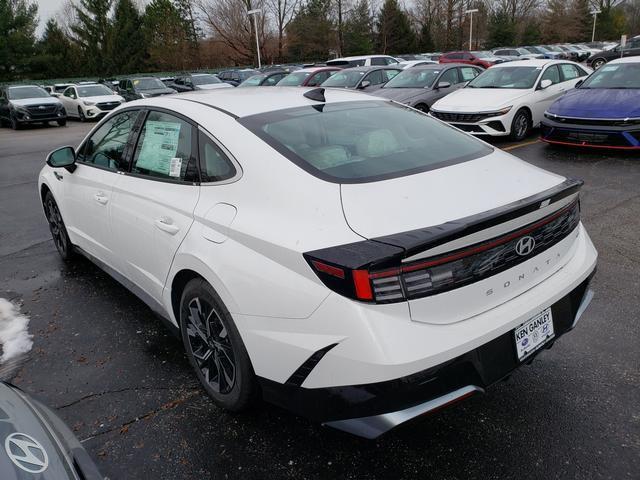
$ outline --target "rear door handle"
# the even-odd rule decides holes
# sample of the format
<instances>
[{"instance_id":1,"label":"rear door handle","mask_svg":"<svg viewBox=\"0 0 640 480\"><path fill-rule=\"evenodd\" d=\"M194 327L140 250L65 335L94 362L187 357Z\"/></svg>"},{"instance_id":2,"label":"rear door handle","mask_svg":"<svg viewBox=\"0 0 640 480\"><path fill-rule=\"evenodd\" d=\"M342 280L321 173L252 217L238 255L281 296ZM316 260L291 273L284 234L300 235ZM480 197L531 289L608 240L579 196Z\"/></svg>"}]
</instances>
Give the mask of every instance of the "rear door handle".
<instances>
[{"instance_id":1,"label":"rear door handle","mask_svg":"<svg viewBox=\"0 0 640 480\"><path fill-rule=\"evenodd\" d=\"M101 192L99 192L94 195L94 200L102 205L106 205L108 202L108 197Z\"/></svg>"},{"instance_id":2,"label":"rear door handle","mask_svg":"<svg viewBox=\"0 0 640 480\"><path fill-rule=\"evenodd\" d=\"M174 224L170 218L166 217L162 217L155 220L155 226L159 229L170 234L171 235L175 235L180 229L180 227Z\"/></svg>"}]
</instances>

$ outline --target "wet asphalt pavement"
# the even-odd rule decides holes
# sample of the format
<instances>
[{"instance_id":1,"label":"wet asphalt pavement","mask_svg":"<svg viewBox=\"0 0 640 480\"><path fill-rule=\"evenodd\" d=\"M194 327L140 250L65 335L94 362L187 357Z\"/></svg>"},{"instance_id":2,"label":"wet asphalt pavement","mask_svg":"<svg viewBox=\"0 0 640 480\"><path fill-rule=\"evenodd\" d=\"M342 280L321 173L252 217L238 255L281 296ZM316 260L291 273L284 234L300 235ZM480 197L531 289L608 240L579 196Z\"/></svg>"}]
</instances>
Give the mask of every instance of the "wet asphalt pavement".
<instances>
[{"instance_id":1,"label":"wet asphalt pavement","mask_svg":"<svg viewBox=\"0 0 640 480\"><path fill-rule=\"evenodd\" d=\"M487 392L369 442L312 423L266 404L247 414L233 415L219 410L203 393L190 369L179 340L171 335L144 304L88 261L81 260L71 268L59 260L39 204L36 189L37 174L48 151L60 145L76 145L92 125L70 122L66 128L50 127L16 132L0 128L0 296L17 301L31 318L30 331L36 336L31 359L13 382L55 408L83 442L103 473L113 479L273 478L361 478L366 479L407 478L480 479L503 478L640 479L640 263L640 157L554 150L532 139L522 146L497 143L525 160L554 172L584 179L582 218L601 256L593 286L597 295L576 329L506 380Z\"/></svg>"}]
</instances>

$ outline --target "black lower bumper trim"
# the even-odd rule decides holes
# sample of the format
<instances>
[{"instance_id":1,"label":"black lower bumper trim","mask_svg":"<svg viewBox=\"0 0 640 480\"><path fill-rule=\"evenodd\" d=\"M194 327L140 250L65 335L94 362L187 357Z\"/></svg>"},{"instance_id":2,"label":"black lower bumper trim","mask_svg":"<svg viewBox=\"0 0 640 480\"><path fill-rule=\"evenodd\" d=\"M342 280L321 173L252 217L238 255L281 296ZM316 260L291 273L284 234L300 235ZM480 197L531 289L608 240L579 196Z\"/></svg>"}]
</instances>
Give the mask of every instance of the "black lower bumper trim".
<instances>
[{"instance_id":1,"label":"black lower bumper trim","mask_svg":"<svg viewBox=\"0 0 640 480\"><path fill-rule=\"evenodd\" d=\"M501 380L523 364L517 358L512 330L489 342L454 359L420 372L405 377L378 383L310 389L290 384L283 384L259 377L264 399L304 417L322 423L377 415L406 409L443 396L470 385L476 386L483 390ZM546 347L550 347L561 336L573 328L575 319L593 274L568 294L551 306L555 337ZM528 364L540 351L524 361Z\"/></svg>"}]
</instances>

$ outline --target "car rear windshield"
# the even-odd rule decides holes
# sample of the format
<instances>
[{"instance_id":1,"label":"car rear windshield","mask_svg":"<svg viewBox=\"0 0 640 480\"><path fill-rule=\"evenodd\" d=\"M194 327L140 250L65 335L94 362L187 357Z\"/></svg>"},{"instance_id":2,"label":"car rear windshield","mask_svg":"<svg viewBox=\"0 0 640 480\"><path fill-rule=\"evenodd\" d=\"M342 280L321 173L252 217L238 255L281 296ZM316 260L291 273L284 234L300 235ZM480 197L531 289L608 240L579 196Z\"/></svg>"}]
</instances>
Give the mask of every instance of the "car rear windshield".
<instances>
[{"instance_id":1,"label":"car rear windshield","mask_svg":"<svg viewBox=\"0 0 640 480\"><path fill-rule=\"evenodd\" d=\"M524 67L494 67L486 70L469 83L468 88L492 88L515 89L529 89L533 87L541 71L540 67Z\"/></svg>"},{"instance_id":2,"label":"car rear windshield","mask_svg":"<svg viewBox=\"0 0 640 480\"><path fill-rule=\"evenodd\" d=\"M192 79L192 83L195 85L201 85L216 84L221 83L223 82L213 75L197 75L191 77Z\"/></svg>"},{"instance_id":3,"label":"car rear windshield","mask_svg":"<svg viewBox=\"0 0 640 480\"><path fill-rule=\"evenodd\" d=\"M294 163L319 178L336 183L362 183L403 176L438 168L482 157L492 152L492 148L476 139L430 117L403 106L389 102L367 101L315 105L277 111L246 117L238 121Z\"/></svg>"},{"instance_id":4,"label":"car rear windshield","mask_svg":"<svg viewBox=\"0 0 640 480\"><path fill-rule=\"evenodd\" d=\"M79 97L88 97L99 96L114 95L113 91L107 87L102 85L93 85L89 86L78 86L77 89Z\"/></svg>"},{"instance_id":5,"label":"car rear windshield","mask_svg":"<svg viewBox=\"0 0 640 480\"><path fill-rule=\"evenodd\" d=\"M391 88L420 88L431 87L441 70L437 69L427 69L414 68L410 69L404 70L384 85L384 89Z\"/></svg>"},{"instance_id":6,"label":"car rear windshield","mask_svg":"<svg viewBox=\"0 0 640 480\"><path fill-rule=\"evenodd\" d=\"M366 73L362 71L358 71L344 70L335 74L327 79L322 85L328 87L347 87L354 88L360 80Z\"/></svg>"},{"instance_id":7,"label":"car rear windshield","mask_svg":"<svg viewBox=\"0 0 640 480\"><path fill-rule=\"evenodd\" d=\"M39 98L50 97L49 93L48 93L43 89L39 87L12 87L7 90L7 95L9 100L17 100L35 98Z\"/></svg>"},{"instance_id":8,"label":"car rear windshield","mask_svg":"<svg viewBox=\"0 0 640 480\"><path fill-rule=\"evenodd\" d=\"M640 89L640 61L636 63L609 64L602 67L584 81L580 89Z\"/></svg>"}]
</instances>

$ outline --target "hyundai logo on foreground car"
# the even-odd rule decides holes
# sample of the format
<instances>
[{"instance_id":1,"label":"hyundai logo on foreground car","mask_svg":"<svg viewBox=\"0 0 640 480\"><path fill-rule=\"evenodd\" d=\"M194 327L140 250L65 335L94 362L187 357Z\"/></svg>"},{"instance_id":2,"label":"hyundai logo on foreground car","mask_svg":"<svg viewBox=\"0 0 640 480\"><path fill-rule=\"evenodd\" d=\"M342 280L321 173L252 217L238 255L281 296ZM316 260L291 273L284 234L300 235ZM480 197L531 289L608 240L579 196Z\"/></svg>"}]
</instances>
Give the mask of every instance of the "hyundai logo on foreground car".
<instances>
[{"instance_id":1,"label":"hyundai logo on foreground car","mask_svg":"<svg viewBox=\"0 0 640 480\"><path fill-rule=\"evenodd\" d=\"M533 250L535 246L535 240L532 236L527 236L521 238L517 243L515 248L518 255L523 256L529 255Z\"/></svg>"},{"instance_id":2,"label":"hyundai logo on foreground car","mask_svg":"<svg viewBox=\"0 0 640 480\"><path fill-rule=\"evenodd\" d=\"M40 443L30 436L22 433L13 433L6 438L5 443L5 450L10 460L21 469L30 473L37 474L46 470L48 466L49 462L47 453Z\"/></svg>"},{"instance_id":3,"label":"hyundai logo on foreground car","mask_svg":"<svg viewBox=\"0 0 640 480\"><path fill-rule=\"evenodd\" d=\"M249 87L151 98L118 108L97 125L78 148L64 147L50 153L39 176L39 193L56 247L64 260L72 263L77 254L85 255L138 295L178 333L198 379L217 406L239 412L262 398L323 424L372 439L405 422L487 389L571 330L590 299L589 286L598 256L580 219L579 199L582 182L541 170L425 114L385 99L343 89L274 87L273 91ZM526 71L534 88L541 71Z\"/></svg>"}]
</instances>

